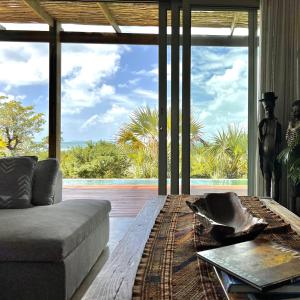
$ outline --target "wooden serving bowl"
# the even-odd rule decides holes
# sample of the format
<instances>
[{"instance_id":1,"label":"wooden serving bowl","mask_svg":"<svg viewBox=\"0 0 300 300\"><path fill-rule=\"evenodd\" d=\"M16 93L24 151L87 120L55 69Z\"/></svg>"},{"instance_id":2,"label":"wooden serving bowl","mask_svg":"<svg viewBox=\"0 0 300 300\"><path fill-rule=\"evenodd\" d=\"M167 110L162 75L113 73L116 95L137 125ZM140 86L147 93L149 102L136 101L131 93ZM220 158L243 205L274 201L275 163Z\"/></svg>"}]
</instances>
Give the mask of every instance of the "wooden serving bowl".
<instances>
[{"instance_id":1,"label":"wooden serving bowl","mask_svg":"<svg viewBox=\"0 0 300 300\"><path fill-rule=\"evenodd\" d=\"M253 216L249 212L242 204L237 194L231 192L226 193L210 193L206 194L201 198L197 200L193 203L188 201L185 202L199 218L203 227L203 231L209 233L215 240L224 244L230 244L254 239L268 224L262 219Z\"/></svg>"}]
</instances>

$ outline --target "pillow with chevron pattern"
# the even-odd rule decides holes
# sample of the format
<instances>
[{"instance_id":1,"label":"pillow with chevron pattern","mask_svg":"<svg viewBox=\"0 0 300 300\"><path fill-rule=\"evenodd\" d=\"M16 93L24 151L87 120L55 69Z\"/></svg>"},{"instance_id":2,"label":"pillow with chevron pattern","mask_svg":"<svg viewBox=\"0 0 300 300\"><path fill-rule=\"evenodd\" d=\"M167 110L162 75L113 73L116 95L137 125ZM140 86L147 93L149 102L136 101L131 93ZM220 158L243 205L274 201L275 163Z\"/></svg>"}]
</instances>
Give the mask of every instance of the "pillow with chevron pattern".
<instances>
[{"instance_id":1,"label":"pillow with chevron pattern","mask_svg":"<svg viewBox=\"0 0 300 300\"><path fill-rule=\"evenodd\" d=\"M15 208L26 208L31 207L32 187L32 182L35 166L37 162L37 157L9 157L0 159L0 209Z\"/></svg>"}]
</instances>

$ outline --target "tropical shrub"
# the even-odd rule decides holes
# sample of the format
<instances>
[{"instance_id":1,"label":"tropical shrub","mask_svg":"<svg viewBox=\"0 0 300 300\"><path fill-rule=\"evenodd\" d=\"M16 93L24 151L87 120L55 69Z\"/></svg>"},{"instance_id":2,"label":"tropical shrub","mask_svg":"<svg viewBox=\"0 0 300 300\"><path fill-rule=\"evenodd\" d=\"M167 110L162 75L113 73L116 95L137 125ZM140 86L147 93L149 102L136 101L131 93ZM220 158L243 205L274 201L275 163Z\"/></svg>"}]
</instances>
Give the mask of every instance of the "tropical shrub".
<instances>
[{"instance_id":1,"label":"tropical shrub","mask_svg":"<svg viewBox=\"0 0 300 300\"><path fill-rule=\"evenodd\" d=\"M153 178L158 177L158 130L159 118L157 109L152 109L147 106L141 107L134 111L130 117L129 123L125 124L119 132L117 140L118 145L122 146L123 149L130 159L131 163L129 170L130 176L138 178ZM202 124L192 118L191 123L191 142L192 148L199 143L204 143L202 136ZM170 160L170 143L171 139L170 135L171 127L171 114L169 110L167 117L167 130L168 134L167 139L168 156Z\"/></svg>"},{"instance_id":2,"label":"tropical shrub","mask_svg":"<svg viewBox=\"0 0 300 300\"><path fill-rule=\"evenodd\" d=\"M86 146L78 146L66 151L62 151L61 167L65 178L121 178L127 176L129 165L129 160L127 157L117 145L109 142L100 141L96 143L88 142Z\"/></svg>"},{"instance_id":3,"label":"tropical shrub","mask_svg":"<svg viewBox=\"0 0 300 300\"><path fill-rule=\"evenodd\" d=\"M191 177L194 178L211 178L213 173L214 175L216 166L215 160L212 154L208 151L209 147L207 143L203 145L202 144L194 147L191 151Z\"/></svg>"},{"instance_id":4,"label":"tropical shrub","mask_svg":"<svg viewBox=\"0 0 300 300\"><path fill-rule=\"evenodd\" d=\"M208 178L227 178L231 179L236 178L247 178L247 172L248 157L247 150L248 149L247 142L247 134L244 130L239 128L240 127L230 125L226 130L219 131L213 138L211 142L202 145L195 148L191 155L191 177Z\"/></svg>"}]
</instances>

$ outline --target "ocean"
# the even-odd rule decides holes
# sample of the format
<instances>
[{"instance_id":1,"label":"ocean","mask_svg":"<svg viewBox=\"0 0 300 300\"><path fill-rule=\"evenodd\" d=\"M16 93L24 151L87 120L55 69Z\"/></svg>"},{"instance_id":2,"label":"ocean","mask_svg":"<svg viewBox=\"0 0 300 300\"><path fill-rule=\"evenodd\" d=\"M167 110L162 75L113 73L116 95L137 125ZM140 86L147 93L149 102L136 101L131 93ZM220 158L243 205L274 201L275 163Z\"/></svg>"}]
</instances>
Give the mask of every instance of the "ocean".
<instances>
[{"instance_id":1,"label":"ocean","mask_svg":"<svg viewBox=\"0 0 300 300\"><path fill-rule=\"evenodd\" d=\"M116 141L112 140L102 140L94 141L88 140L86 141L65 141L61 142L61 150L64 151L71 149L73 147L79 146L84 147L85 147L88 142L91 142L96 143L101 141L114 143Z\"/></svg>"},{"instance_id":2,"label":"ocean","mask_svg":"<svg viewBox=\"0 0 300 300\"><path fill-rule=\"evenodd\" d=\"M71 149L73 147L79 146L84 147L88 141L69 141L67 142L61 142L61 150L64 151Z\"/></svg>"}]
</instances>

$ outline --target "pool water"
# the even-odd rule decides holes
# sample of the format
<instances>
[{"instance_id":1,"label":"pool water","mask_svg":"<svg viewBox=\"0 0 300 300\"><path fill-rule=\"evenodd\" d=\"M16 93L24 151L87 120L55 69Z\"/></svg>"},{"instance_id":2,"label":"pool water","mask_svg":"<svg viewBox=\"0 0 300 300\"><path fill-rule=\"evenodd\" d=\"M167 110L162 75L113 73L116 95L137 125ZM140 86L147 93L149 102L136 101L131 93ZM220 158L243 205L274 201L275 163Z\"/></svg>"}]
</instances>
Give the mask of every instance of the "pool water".
<instances>
[{"instance_id":1,"label":"pool water","mask_svg":"<svg viewBox=\"0 0 300 300\"><path fill-rule=\"evenodd\" d=\"M85 186L100 185L153 185L158 185L158 179L64 179L63 182L64 185L81 185ZM247 179L194 179L190 179L191 185L210 185L214 186L233 185L247 185ZM170 180L168 178L168 184L170 184Z\"/></svg>"}]
</instances>

